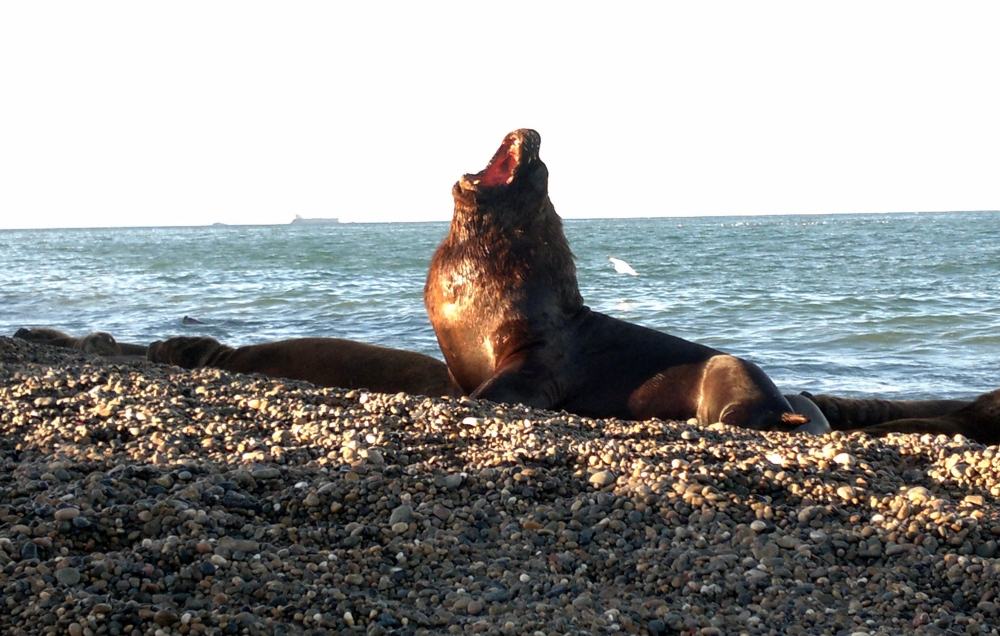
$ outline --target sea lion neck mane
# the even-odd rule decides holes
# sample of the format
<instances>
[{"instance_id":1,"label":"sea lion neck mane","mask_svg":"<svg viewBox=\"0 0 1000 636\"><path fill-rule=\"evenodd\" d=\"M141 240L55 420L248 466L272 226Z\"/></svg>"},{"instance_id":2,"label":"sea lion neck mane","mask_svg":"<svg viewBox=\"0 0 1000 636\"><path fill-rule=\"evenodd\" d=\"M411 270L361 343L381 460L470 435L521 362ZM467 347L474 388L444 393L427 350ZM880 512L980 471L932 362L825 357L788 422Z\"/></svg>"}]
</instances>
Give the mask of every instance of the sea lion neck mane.
<instances>
[{"instance_id":1,"label":"sea lion neck mane","mask_svg":"<svg viewBox=\"0 0 1000 636\"><path fill-rule=\"evenodd\" d=\"M535 131L523 129L510 133L483 172L462 176L453 188L455 207L450 233L433 257L430 270L442 275L428 277L424 296L435 300L428 306L432 323L466 342L462 347L467 351L484 348L501 361L536 343L524 334L541 332L542 325L528 324L540 321L555 325L583 310L583 300L578 289L574 258L547 192L548 170L538 156L540 137ZM491 363L478 356L461 356L450 344L454 339L439 337L439 343L457 381L467 392L479 385L471 376L480 376ZM469 315L474 313L476 325L468 325Z\"/></svg>"}]
</instances>

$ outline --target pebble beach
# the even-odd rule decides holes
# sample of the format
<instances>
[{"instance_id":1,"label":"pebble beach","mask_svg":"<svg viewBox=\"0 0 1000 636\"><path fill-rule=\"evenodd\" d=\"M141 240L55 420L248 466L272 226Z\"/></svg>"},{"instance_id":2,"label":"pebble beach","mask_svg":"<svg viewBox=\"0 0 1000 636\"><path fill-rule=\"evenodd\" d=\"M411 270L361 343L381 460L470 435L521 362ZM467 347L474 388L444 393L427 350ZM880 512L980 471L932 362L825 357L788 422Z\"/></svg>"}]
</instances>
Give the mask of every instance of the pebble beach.
<instances>
[{"instance_id":1,"label":"pebble beach","mask_svg":"<svg viewBox=\"0 0 1000 636\"><path fill-rule=\"evenodd\" d=\"M205 369L191 371L139 361L124 363L0 337L0 633L132 636L180 634L487 634L549 636L568 634L998 634L1000 512L997 450L963 438L768 433L683 422L597 420L486 402L315 388L309 384Z\"/></svg>"}]
</instances>

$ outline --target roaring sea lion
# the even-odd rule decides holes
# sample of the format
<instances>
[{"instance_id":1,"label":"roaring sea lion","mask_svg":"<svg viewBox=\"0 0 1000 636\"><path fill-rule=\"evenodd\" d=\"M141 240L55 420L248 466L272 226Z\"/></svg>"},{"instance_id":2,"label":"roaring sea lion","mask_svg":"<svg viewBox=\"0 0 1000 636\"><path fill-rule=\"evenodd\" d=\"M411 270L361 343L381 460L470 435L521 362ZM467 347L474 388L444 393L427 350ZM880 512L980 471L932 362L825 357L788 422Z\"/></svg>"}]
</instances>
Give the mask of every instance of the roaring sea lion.
<instances>
[{"instance_id":1,"label":"roaring sea lion","mask_svg":"<svg viewBox=\"0 0 1000 636\"><path fill-rule=\"evenodd\" d=\"M212 367L245 374L259 374L307 381L322 387L361 388L384 393L400 392L437 397L447 395L455 397L462 395L461 390L451 381L447 366L441 361L424 354L335 338L302 338L234 348L226 346L209 337L174 337L149 345L147 357L150 361L171 364L185 368Z\"/></svg>"},{"instance_id":2,"label":"roaring sea lion","mask_svg":"<svg viewBox=\"0 0 1000 636\"><path fill-rule=\"evenodd\" d=\"M483 172L462 176L453 188L454 214L448 235L433 256L424 291L425 306L447 364L460 387L474 397L596 417L686 419L696 417L703 425L717 422L757 429L789 430L809 421L795 412L765 373L752 363L711 348L595 312L584 305L578 287L573 256L547 191L548 170L539 157L540 136L534 130L520 129L509 134Z\"/></svg>"},{"instance_id":3,"label":"roaring sea lion","mask_svg":"<svg viewBox=\"0 0 1000 636\"><path fill-rule=\"evenodd\" d=\"M801 395L811 400L822 412L833 430L849 431L863 429L891 421L912 418L933 418L948 414L971 403L966 400L884 400L874 398L862 399L847 398L828 395L813 395L803 391Z\"/></svg>"},{"instance_id":4,"label":"roaring sea lion","mask_svg":"<svg viewBox=\"0 0 1000 636\"><path fill-rule=\"evenodd\" d=\"M898 419L873 426L865 427L863 431L870 434L880 436L890 433L942 434L952 436L959 434L986 445L1000 444L1000 389L979 396L975 400L945 414L934 417L929 416Z\"/></svg>"}]
</instances>

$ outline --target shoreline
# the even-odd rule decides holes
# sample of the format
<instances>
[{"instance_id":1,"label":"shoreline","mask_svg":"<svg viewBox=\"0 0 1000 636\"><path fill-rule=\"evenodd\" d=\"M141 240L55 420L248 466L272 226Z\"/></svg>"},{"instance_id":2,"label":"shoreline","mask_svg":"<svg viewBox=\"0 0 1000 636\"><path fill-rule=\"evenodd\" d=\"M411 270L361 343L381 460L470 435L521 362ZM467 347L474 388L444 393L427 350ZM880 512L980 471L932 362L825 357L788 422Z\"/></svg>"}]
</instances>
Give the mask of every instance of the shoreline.
<instances>
[{"instance_id":1,"label":"shoreline","mask_svg":"<svg viewBox=\"0 0 1000 636\"><path fill-rule=\"evenodd\" d=\"M0 590L0 629L6 634L295 634L335 632L347 634L806 634L833 633L996 634L1000 522L997 450L968 440L894 435L880 441L857 433L815 437L673 422L597 420L515 406L341 390L207 369L191 371L149 363L117 364L78 353L0 337Z\"/></svg>"}]
</instances>

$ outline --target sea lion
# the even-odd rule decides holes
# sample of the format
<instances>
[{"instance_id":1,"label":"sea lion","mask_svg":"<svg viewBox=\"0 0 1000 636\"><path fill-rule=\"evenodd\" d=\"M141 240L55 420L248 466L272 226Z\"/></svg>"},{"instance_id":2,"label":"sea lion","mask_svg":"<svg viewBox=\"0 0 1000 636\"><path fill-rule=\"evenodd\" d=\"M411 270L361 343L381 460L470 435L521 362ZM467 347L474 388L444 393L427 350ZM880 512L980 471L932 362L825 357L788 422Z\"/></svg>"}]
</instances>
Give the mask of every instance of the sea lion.
<instances>
[{"instance_id":1,"label":"sea lion","mask_svg":"<svg viewBox=\"0 0 1000 636\"><path fill-rule=\"evenodd\" d=\"M19 328L12 337L30 341L41 342L54 340L71 339L68 334L52 328Z\"/></svg>"},{"instance_id":2,"label":"sea lion","mask_svg":"<svg viewBox=\"0 0 1000 636\"><path fill-rule=\"evenodd\" d=\"M361 388L384 393L403 392L434 397L463 395L461 391L451 380L447 366L441 361L424 354L335 338L301 338L233 348L222 344L210 337L174 337L149 345L147 357L150 361L171 364L185 368L212 367L245 374L259 374L307 381L322 387Z\"/></svg>"},{"instance_id":3,"label":"sea lion","mask_svg":"<svg viewBox=\"0 0 1000 636\"><path fill-rule=\"evenodd\" d=\"M935 417L927 416L898 419L862 429L866 433L881 436L891 433L940 434L951 436L959 434L986 445L1000 444L1000 388L991 392L981 395L973 401L949 412Z\"/></svg>"},{"instance_id":4,"label":"sea lion","mask_svg":"<svg viewBox=\"0 0 1000 636\"><path fill-rule=\"evenodd\" d=\"M859 399L840 397L828 395L814 395L802 391L801 395L813 401L826 418L833 430L849 431L862 429L896 420L911 418L933 418L944 415L970 404L969 400L885 400L873 398Z\"/></svg>"},{"instance_id":5,"label":"sea lion","mask_svg":"<svg viewBox=\"0 0 1000 636\"><path fill-rule=\"evenodd\" d=\"M113 336L105 332L95 332L76 340L72 348L88 353L104 356L121 356L123 351Z\"/></svg>"},{"instance_id":6,"label":"sea lion","mask_svg":"<svg viewBox=\"0 0 1000 636\"><path fill-rule=\"evenodd\" d=\"M453 188L454 214L449 233L432 258L424 292L425 305L449 369L461 388L477 398L569 412L588 417L653 418L684 420L694 417L704 424L718 422L756 429L789 430L809 420L795 412L765 373L752 363L711 348L595 312L584 305L577 283L574 258L547 192L548 170L539 157L540 137L536 131L523 129L509 133L483 172L462 176Z\"/></svg>"},{"instance_id":7,"label":"sea lion","mask_svg":"<svg viewBox=\"0 0 1000 636\"><path fill-rule=\"evenodd\" d=\"M79 350L107 357L118 356L136 356L145 357L147 349L145 345L118 343L111 335L104 332L94 332L82 338L75 338L61 331L50 328L20 328L13 337L54 346Z\"/></svg>"}]
</instances>

